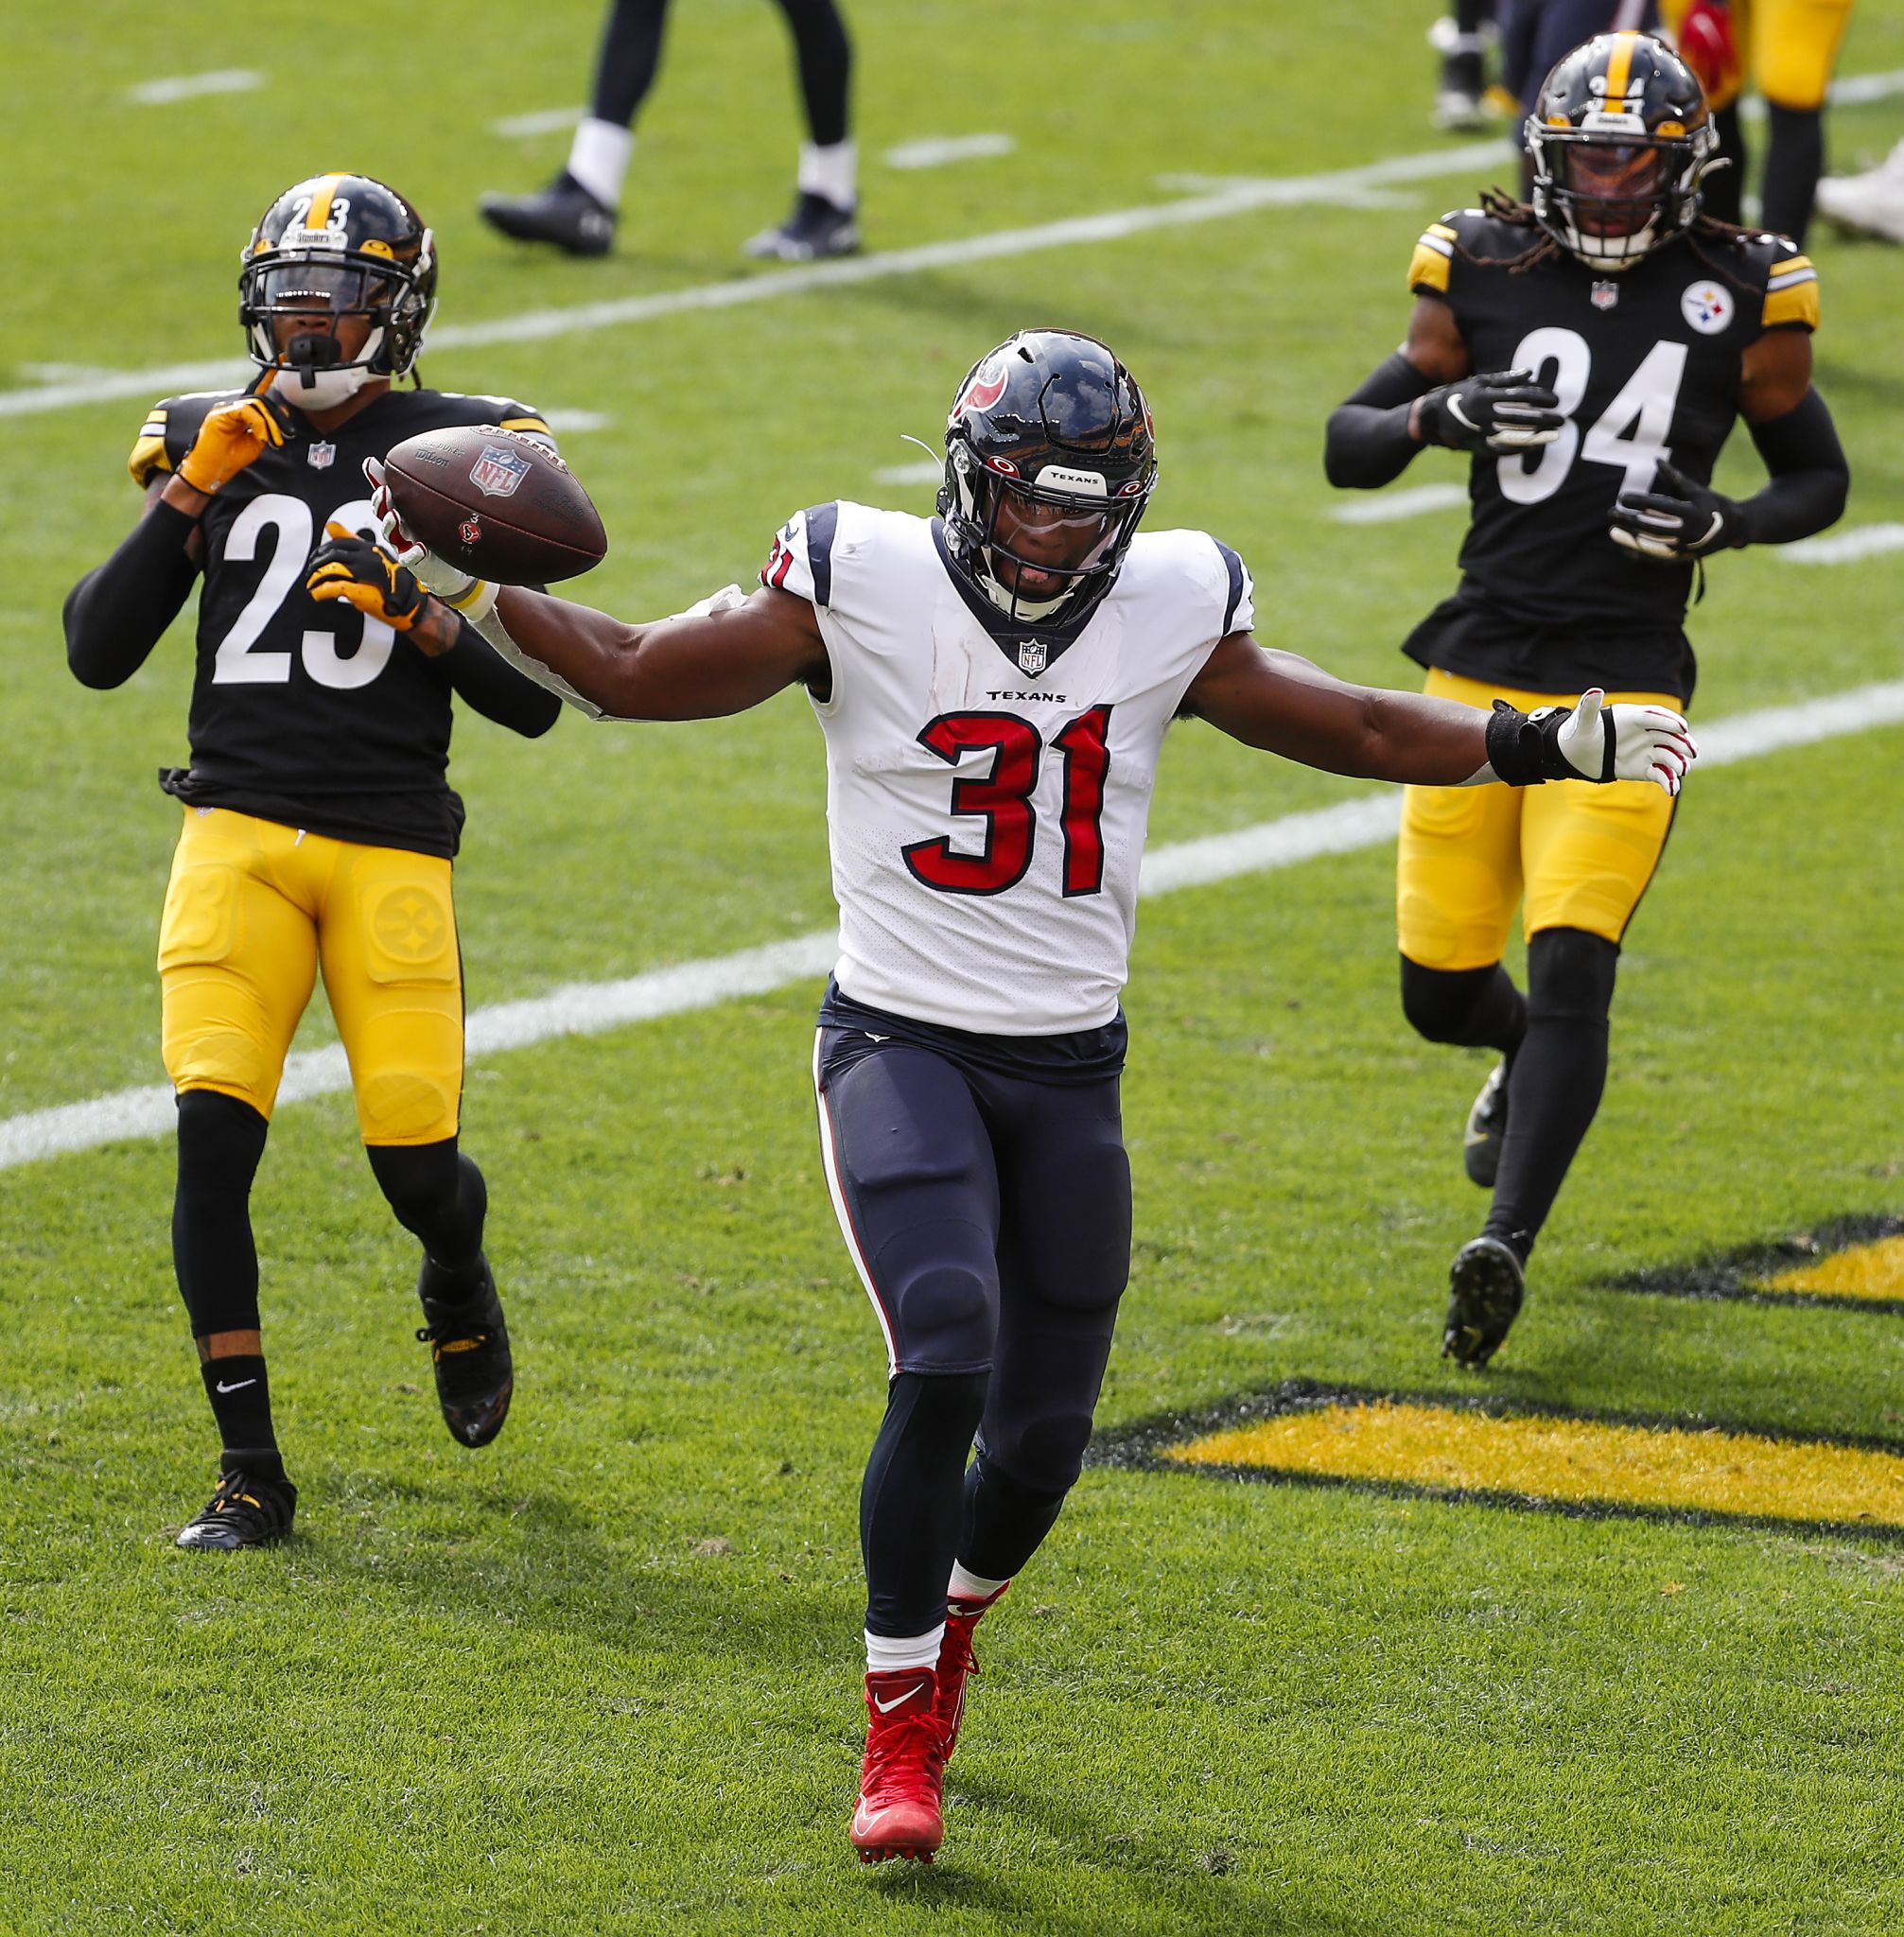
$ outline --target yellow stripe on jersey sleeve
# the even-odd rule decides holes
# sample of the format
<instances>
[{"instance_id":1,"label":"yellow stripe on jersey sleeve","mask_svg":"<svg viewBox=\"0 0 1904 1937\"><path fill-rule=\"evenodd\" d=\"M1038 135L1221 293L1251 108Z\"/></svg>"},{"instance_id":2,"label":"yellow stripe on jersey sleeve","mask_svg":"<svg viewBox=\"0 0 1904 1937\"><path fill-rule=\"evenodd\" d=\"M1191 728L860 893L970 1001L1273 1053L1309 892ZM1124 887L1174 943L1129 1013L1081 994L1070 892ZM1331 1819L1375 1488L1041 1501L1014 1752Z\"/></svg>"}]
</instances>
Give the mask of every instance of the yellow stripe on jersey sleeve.
<instances>
[{"instance_id":1,"label":"yellow stripe on jersey sleeve","mask_svg":"<svg viewBox=\"0 0 1904 1937\"><path fill-rule=\"evenodd\" d=\"M499 428L507 430L548 438L552 436L550 427L541 417L533 414L504 417L500 422Z\"/></svg>"},{"instance_id":2,"label":"yellow stripe on jersey sleeve","mask_svg":"<svg viewBox=\"0 0 1904 1937\"><path fill-rule=\"evenodd\" d=\"M1775 264L1768 280L1762 316L1762 326L1799 325L1814 331L1819 327L1821 310L1817 274L1808 256L1794 254Z\"/></svg>"},{"instance_id":3,"label":"yellow stripe on jersey sleeve","mask_svg":"<svg viewBox=\"0 0 1904 1937\"><path fill-rule=\"evenodd\" d=\"M1408 286L1411 290L1424 287L1444 294L1449 287L1452 258L1457 236L1454 229L1442 222L1430 225L1417 242L1409 266Z\"/></svg>"},{"instance_id":4,"label":"yellow stripe on jersey sleeve","mask_svg":"<svg viewBox=\"0 0 1904 1937\"><path fill-rule=\"evenodd\" d=\"M163 425L156 434L148 429L137 439L128 461L128 468L133 480L142 489L156 473L170 471L171 467L166 452Z\"/></svg>"}]
</instances>

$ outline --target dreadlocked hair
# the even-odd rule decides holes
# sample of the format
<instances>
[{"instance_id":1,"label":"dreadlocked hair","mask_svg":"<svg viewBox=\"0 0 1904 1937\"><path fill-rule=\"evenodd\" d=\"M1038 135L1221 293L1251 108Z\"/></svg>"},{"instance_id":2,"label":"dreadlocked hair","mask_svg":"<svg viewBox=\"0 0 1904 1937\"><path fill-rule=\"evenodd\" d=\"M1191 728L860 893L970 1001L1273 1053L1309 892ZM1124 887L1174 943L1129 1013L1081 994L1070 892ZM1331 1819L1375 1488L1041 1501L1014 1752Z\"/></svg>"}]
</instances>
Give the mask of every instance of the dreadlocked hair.
<instances>
[{"instance_id":1,"label":"dreadlocked hair","mask_svg":"<svg viewBox=\"0 0 1904 1937\"><path fill-rule=\"evenodd\" d=\"M1456 254L1471 265L1520 274L1565 253L1558 240L1542 227L1531 206L1496 187L1489 187L1479 196L1481 213L1507 225L1534 231L1539 237L1521 253L1507 258L1476 255L1457 239L1453 244ZM1710 273L1748 297L1758 293L1756 288L1700 244L1738 245L1753 240L1760 232L1724 222L1701 213L1681 233L1693 255Z\"/></svg>"}]
</instances>

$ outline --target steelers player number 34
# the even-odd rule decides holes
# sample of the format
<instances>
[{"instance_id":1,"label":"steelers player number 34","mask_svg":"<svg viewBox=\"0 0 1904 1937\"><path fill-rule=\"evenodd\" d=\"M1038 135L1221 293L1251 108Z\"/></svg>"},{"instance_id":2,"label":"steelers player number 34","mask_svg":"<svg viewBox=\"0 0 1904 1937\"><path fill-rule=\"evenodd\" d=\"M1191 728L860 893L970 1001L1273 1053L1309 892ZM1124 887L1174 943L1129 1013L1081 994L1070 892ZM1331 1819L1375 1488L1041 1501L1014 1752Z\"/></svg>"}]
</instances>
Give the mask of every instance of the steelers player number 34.
<instances>
[{"instance_id":1,"label":"steelers player number 34","mask_svg":"<svg viewBox=\"0 0 1904 1937\"><path fill-rule=\"evenodd\" d=\"M1529 370L1555 391L1559 408L1568 420L1553 442L1540 448L1538 462L1527 467L1521 453L1503 455L1498 462L1499 488L1511 503L1537 504L1557 493L1577 459L1619 468L1624 474L1620 489L1640 492L1651 490L1656 464L1668 454L1668 439L1687 356L1686 343L1658 340L1585 434L1573 417L1584 400L1591 374L1591 350L1583 337L1569 328L1545 325L1525 336L1510 361L1510 368Z\"/></svg>"},{"instance_id":2,"label":"steelers player number 34","mask_svg":"<svg viewBox=\"0 0 1904 1937\"><path fill-rule=\"evenodd\" d=\"M288 495L266 494L247 502L226 534L223 556L227 562L250 562L259 557L261 544L269 543L267 565L257 586L215 652L213 684L279 684L290 681L292 654L285 650L257 650L259 640L283 602L303 579L315 538L313 513L304 501ZM365 614L354 650L345 651L341 634L317 627L304 630L299 650L306 673L316 684L336 689L354 689L370 684L381 672L393 651L395 635L387 624ZM359 498L340 506L328 519L373 538L376 532L369 498Z\"/></svg>"}]
</instances>

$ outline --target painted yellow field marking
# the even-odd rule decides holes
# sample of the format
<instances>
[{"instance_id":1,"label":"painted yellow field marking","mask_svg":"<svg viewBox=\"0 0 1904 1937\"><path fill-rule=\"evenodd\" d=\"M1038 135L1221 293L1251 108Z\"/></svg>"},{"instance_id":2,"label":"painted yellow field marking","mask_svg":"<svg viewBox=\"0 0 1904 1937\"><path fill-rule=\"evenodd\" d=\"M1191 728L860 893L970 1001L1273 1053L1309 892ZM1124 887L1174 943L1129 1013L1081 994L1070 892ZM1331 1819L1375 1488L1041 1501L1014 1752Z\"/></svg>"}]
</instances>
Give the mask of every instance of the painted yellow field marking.
<instances>
[{"instance_id":1,"label":"painted yellow field marking","mask_svg":"<svg viewBox=\"0 0 1904 1937\"><path fill-rule=\"evenodd\" d=\"M1851 1300L1904 1300L1904 1235L1895 1235L1854 1247L1766 1280L1766 1290Z\"/></svg>"},{"instance_id":2,"label":"painted yellow field marking","mask_svg":"<svg viewBox=\"0 0 1904 1937\"><path fill-rule=\"evenodd\" d=\"M1217 1432L1166 1449L1164 1458L1183 1465L1263 1469L1294 1475L1528 1496L1541 1501L1904 1527L1904 1457L1872 1449L1784 1440L1750 1434L1488 1413L1411 1402L1332 1403Z\"/></svg>"}]
</instances>

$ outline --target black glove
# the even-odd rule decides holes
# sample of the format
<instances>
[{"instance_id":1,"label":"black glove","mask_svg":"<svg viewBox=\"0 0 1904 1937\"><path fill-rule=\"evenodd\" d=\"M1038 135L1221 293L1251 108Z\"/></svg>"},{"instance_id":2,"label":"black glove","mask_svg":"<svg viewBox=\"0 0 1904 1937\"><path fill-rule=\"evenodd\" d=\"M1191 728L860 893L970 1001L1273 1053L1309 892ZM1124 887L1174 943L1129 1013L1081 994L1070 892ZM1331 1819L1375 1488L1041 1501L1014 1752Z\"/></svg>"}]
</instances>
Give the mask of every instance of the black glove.
<instances>
[{"instance_id":1,"label":"black glove","mask_svg":"<svg viewBox=\"0 0 1904 1937\"><path fill-rule=\"evenodd\" d=\"M340 600L403 633L412 628L431 596L411 571L373 542L334 524L327 527L327 541L312 554L305 585L314 600Z\"/></svg>"},{"instance_id":2,"label":"black glove","mask_svg":"<svg viewBox=\"0 0 1904 1937\"><path fill-rule=\"evenodd\" d=\"M1418 419L1424 441L1460 450L1510 453L1553 443L1565 420L1553 389L1531 381L1528 370L1476 374L1426 393L1420 400Z\"/></svg>"},{"instance_id":3,"label":"black glove","mask_svg":"<svg viewBox=\"0 0 1904 1937\"><path fill-rule=\"evenodd\" d=\"M1692 480L1663 460L1656 464L1652 490L1645 492L1621 491L1611 515L1610 534L1615 542L1650 559L1675 564L1694 561L1751 542L1743 509L1738 503Z\"/></svg>"}]
</instances>

